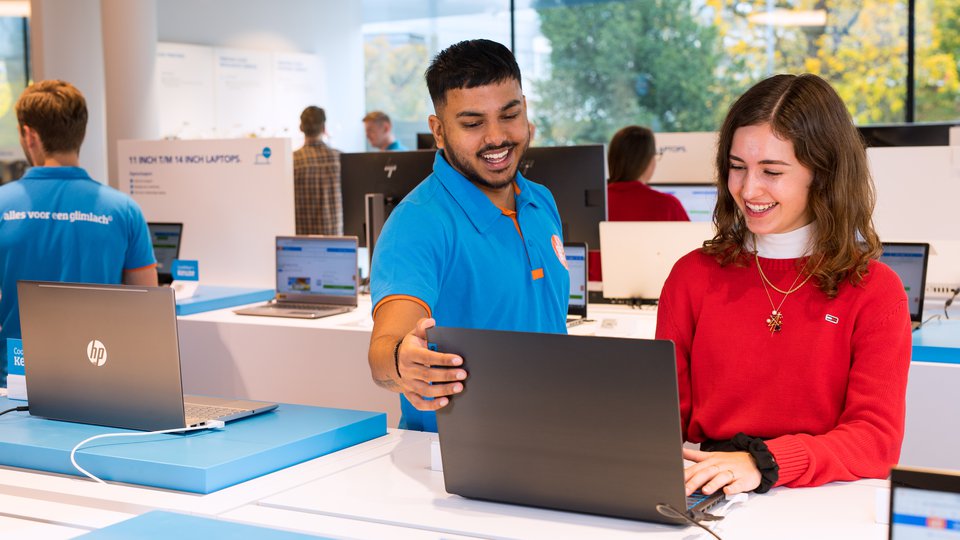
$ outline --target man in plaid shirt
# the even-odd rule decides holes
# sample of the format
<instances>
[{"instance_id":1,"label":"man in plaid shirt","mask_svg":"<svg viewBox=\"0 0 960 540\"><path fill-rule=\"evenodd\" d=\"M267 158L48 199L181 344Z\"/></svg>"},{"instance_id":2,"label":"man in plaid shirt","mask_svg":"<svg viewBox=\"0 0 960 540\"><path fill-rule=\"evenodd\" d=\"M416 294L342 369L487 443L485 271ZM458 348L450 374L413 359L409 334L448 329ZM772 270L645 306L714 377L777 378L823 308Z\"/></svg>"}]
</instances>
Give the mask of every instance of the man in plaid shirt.
<instances>
[{"instance_id":1,"label":"man in plaid shirt","mask_svg":"<svg viewBox=\"0 0 960 540\"><path fill-rule=\"evenodd\" d=\"M325 130L325 113L323 109L315 106L309 106L302 112L300 128L305 137L304 146L294 152L294 182L296 234L302 234L343 235L340 152L327 146L320 138Z\"/></svg>"}]
</instances>

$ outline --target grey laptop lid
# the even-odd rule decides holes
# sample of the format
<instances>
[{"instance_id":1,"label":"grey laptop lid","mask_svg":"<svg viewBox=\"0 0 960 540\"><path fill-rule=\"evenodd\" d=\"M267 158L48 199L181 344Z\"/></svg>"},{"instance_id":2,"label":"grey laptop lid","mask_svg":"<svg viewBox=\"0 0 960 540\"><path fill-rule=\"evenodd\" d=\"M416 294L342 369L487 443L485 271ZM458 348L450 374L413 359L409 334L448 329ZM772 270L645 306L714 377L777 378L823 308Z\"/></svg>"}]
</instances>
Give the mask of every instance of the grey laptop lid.
<instances>
[{"instance_id":1,"label":"grey laptop lid","mask_svg":"<svg viewBox=\"0 0 960 540\"><path fill-rule=\"evenodd\" d=\"M149 431L186 427L189 415L191 424L211 418L186 414L182 387L174 293L172 288L19 281L18 289L27 386L31 414L51 419ZM277 404L204 397L197 397L196 404L204 408L217 408L216 419L227 421L274 409Z\"/></svg>"},{"instance_id":2,"label":"grey laptop lid","mask_svg":"<svg viewBox=\"0 0 960 540\"><path fill-rule=\"evenodd\" d=\"M358 238L350 236L281 236L276 238L276 300L278 304L286 303L336 305L356 307L358 303Z\"/></svg>"},{"instance_id":3,"label":"grey laptop lid","mask_svg":"<svg viewBox=\"0 0 960 540\"><path fill-rule=\"evenodd\" d=\"M445 485L448 492L475 498L652 521L678 523L657 513L658 502L686 509L683 474L682 445L674 347L671 341L609 338L448 328L428 329L429 342L439 350L461 355L469 375L463 392L437 413Z\"/></svg>"}]
</instances>

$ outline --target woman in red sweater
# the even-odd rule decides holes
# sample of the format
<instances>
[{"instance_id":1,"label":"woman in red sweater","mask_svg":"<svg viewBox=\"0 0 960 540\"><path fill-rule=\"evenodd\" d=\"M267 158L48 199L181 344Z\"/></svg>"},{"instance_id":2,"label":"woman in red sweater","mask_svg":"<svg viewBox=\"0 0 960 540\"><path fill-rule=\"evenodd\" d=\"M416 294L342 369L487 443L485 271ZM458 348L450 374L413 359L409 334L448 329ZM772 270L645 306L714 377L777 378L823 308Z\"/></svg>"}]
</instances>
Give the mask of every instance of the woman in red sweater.
<instances>
[{"instance_id":1,"label":"woman in red sweater","mask_svg":"<svg viewBox=\"0 0 960 540\"><path fill-rule=\"evenodd\" d=\"M654 133L647 128L639 126L627 126L616 133L611 140L608 150L608 164L610 171L610 177L608 183L608 220L613 221L689 221L689 217L678 199L672 195L656 191L647 185L652 177L656 166L656 151Z\"/></svg>"},{"instance_id":2,"label":"woman in red sweater","mask_svg":"<svg viewBox=\"0 0 960 540\"><path fill-rule=\"evenodd\" d=\"M775 486L810 486L869 477L884 478L898 461L904 428L906 383L911 351L911 333L906 294L896 273L877 261L881 247L871 219L875 198L863 144L839 95L819 76L776 75L755 85L734 103L721 129L717 157L719 195L715 216L718 233L701 248L678 261L663 288L658 311L657 338L673 340L676 346L681 413L685 440L701 443L700 451L684 450L685 458L697 462L686 470L687 491L764 492Z\"/></svg>"}]
</instances>

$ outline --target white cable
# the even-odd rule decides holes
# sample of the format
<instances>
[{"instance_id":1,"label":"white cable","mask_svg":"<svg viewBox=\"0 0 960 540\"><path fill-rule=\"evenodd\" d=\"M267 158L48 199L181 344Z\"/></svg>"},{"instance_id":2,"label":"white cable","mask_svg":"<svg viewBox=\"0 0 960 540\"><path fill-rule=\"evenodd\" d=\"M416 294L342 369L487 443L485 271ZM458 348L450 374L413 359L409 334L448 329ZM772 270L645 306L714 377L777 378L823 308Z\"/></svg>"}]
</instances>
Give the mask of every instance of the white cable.
<instances>
[{"instance_id":1,"label":"white cable","mask_svg":"<svg viewBox=\"0 0 960 540\"><path fill-rule=\"evenodd\" d=\"M131 437L194 431L212 429L222 429L224 426L224 422L216 420L212 420L196 426L148 432L122 433L114 433L102 434L90 437L80 442L71 450L70 459L73 467L86 476L99 483L106 484L106 482L92 474L78 464L76 460L76 453L81 447L90 442L97 439L113 437Z\"/></svg>"}]
</instances>

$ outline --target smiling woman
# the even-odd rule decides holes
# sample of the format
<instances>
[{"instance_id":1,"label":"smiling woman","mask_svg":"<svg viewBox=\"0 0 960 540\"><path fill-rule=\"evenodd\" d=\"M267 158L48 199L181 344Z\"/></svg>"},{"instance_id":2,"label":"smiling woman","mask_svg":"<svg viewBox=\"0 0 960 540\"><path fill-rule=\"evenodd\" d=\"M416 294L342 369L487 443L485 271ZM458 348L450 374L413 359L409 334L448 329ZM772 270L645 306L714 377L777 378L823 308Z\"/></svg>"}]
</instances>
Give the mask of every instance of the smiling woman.
<instances>
[{"instance_id":1,"label":"smiling woman","mask_svg":"<svg viewBox=\"0 0 960 540\"><path fill-rule=\"evenodd\" d=\"M681 410L685 440L702 444L700 451L684 450L685 457L695 462L686 472L687 491L764 492L776 485L799 487L867 477L884 478L898 459L903 435L905 389L911 342L907 299L897 274L877 260L880 245L871 221L874 199L864 146L839 95L822 78L809 75L779 75L758 83L733 104L721 128L716 161L719 193L714 218L718 231L715 238L677 263L664 286L658 310L657 337L675 342Z\"/></svg>"}]
</instances>

